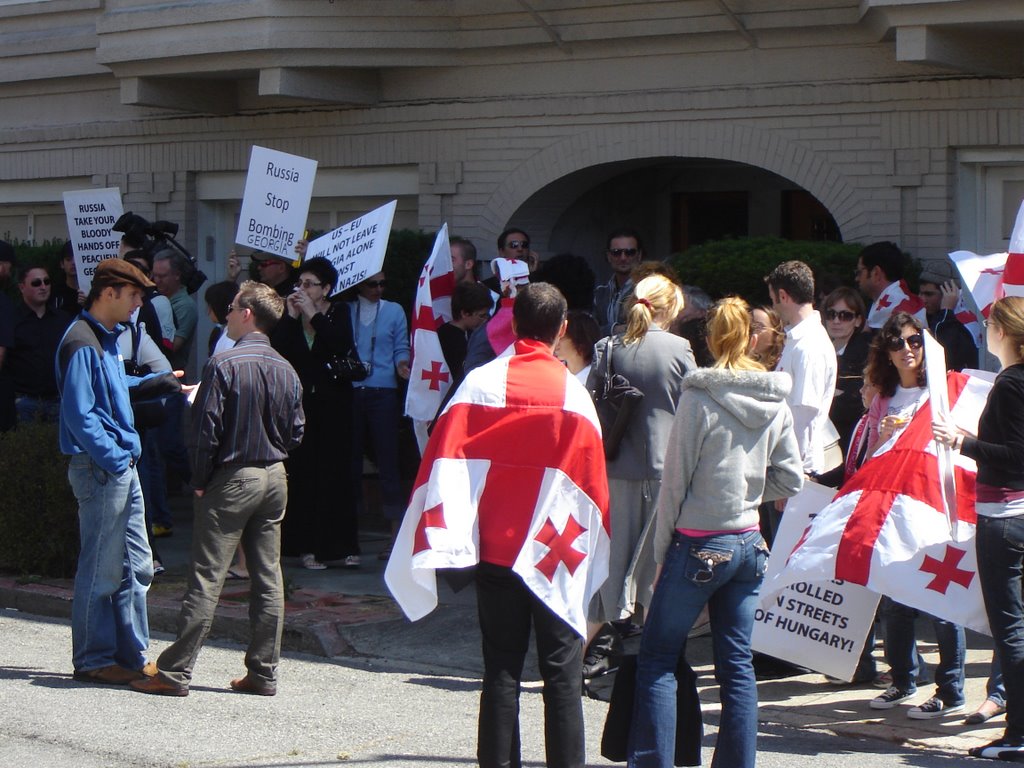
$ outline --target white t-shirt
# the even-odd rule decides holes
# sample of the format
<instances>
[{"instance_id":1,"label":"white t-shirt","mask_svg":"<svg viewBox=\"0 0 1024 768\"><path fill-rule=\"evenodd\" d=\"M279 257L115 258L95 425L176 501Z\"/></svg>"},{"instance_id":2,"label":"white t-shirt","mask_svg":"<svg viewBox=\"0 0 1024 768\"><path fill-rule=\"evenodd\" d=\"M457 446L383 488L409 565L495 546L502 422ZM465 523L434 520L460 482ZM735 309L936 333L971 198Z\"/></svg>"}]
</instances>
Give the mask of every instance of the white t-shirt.
<instances>
[{"instance_id":1,"label":"white t-shirt","mask_svg":"<svg viewBox=\"0 0 1024 768\"><path fill-rule=\"evenodd\" d=\"M789 374L792 380L792 388L787 400L794 417L794 427L805 473L819 473L825 471L824 449L834 429L829 426L828 414L834 394L837 371L836 352L817 311L813 311L809 316L787 330L785 344L776 370Z\"/></svg>"}]
</instances>

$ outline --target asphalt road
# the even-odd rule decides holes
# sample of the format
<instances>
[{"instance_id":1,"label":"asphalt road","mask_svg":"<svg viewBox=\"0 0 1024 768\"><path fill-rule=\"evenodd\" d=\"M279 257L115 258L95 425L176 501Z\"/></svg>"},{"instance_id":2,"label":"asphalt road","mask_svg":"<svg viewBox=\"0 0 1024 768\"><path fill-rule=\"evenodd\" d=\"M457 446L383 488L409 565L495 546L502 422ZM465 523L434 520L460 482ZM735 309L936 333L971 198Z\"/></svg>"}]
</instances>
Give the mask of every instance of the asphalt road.
<instances>
[{"instance_id":1,"label":"asphalt road","mask_svg":"<svg viewBox=\"0 0 1024 768\"><path fill-rule=\"evenodd\" d=\"M241 647L231 643L209 644L200 654L189 698L167 698L142 695L126 689L78 684L70 678L70 630L67 622L0 610L0 712L0 766L43 768L176 768L264 766L387 766L415 768L474 765L478 680L471 678L417 672L413 665L394 666L367 659L330 659L290 654L282 662L279 694L274 698L244 696L227 690L227 681L243 672ZM762 768L897 766L979 766L977 761L925 750L765 724L759 742L759 764ZM529 683L522 697L523 765L543 766L540 684ZM589 765L614 765L599 756L599 742L606 704L585 699ZM715 729L709 717L704 753L705 764L709 766ZM161 635L152 642L154 655L167 645L170 638Z\"/></svg>"}]
</instances>

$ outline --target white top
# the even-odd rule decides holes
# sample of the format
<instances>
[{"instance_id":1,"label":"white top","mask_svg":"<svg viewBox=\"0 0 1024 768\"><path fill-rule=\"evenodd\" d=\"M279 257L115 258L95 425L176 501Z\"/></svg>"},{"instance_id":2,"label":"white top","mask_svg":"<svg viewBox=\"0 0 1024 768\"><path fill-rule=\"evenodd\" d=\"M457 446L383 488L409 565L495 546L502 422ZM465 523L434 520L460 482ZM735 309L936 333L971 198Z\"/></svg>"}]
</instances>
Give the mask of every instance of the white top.
<instances>
[{"instance_id":1,"label":"white top","mask_svg":"<svg viewBox=\"0 0 1024 768\"><path fill-rule=\"evenodd\" d=\"M834 395L837 370L836 352L816 310L807 317L787 330L785 344L776 370L791 375L792 387L787 401L793 414L794 427L805 473L819 473L825 471L824 449L834 430L829 427L828 413Z\"/></svg>"}]
</instances>

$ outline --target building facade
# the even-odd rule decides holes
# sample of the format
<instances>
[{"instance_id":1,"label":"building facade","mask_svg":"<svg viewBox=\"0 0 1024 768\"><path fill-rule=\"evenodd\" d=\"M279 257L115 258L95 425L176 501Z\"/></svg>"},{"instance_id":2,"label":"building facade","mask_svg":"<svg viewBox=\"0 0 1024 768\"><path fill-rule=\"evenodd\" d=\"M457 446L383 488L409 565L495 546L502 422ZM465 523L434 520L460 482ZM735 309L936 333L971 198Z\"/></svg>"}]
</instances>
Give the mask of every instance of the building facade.
<instances>
[{"instance_id":1,"label":"building facade","mask_svg":"<svg viewBox=\"0 0 1024 768\"><path fill-rule=\"evenodd\" d=\"M645 234L651 256L663 256L713 235L772 234L866 242L890 238L919 258L937 258L958 247L987 252L1004 249L1024 190L1024 18L1015 0L259 0L0 0L0 237L35 240L67 236L60 193L92 186L121 188L126 210L182 224L181 238L213 279L221 278L223 256L232 246L250 147L256 143L319 161L309 226L324 230L397 197L396 226L434 230L443 222L492 257L495 236L509 224L527 229L542 256L568 250L587 256L602 275L604 235L612 226L633 225Z\"/></svg>"}]
</instances>

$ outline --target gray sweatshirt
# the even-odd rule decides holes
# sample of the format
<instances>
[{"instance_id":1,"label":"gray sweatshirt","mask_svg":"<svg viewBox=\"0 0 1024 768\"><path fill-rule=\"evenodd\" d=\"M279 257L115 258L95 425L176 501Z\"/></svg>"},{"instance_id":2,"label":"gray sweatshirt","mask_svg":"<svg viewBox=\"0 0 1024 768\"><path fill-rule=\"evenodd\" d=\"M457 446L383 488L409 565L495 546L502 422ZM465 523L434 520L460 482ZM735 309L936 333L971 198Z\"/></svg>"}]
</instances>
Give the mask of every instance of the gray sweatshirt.
<instances>
[{"instance_id":1,"label":"gray sweatshirt","mask_svg":"<svg viewBox=\"0 0 1024 768\"><path fill-rule=\"evenodd\" d=\"M686 375L669 438L657 508L654 560L661 564L676 528L716 531L737 531L751 528L759 523L758 506L763 501L793 496L803 485L803 470L793 426L793 419L785 400L791 384L786 374L701 368Z\"/></svg>"}]
</instances>

